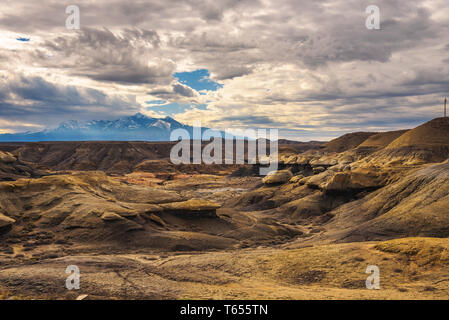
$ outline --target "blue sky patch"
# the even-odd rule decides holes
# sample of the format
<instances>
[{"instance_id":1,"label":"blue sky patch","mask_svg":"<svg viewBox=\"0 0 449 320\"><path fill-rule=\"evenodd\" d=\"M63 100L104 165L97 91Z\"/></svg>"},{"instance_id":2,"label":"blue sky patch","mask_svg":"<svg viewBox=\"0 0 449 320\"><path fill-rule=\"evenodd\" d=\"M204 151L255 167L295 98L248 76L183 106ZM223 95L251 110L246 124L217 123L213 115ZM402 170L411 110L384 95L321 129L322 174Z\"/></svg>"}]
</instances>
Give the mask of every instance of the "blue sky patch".
<instances>
[{"instance_id":1,"label":"blue sky patch","mask_svg":"<svg viewBox=\"0 0 449 320\"><path fill-rule=\"evenodd\" d=\"M177 78L179 82L192 88L198 91L204 90L211 91L215 91L223 87L223 85L211 80L209 71L206 69L200 69L195 71L189 72L185 72L175 73L173 77Z\"/></svg>"},{"instance_id":2,"label":"blue sky patch","mask_svg":"<svg viewBox=\"0 0 449 320\"><path fill-rule=\"evenodd\" d=\"M164 100L152 100L150 101L146 101L147 104L152 105L159 105L164 104L167 102Z\"/></svg>"},{"instance_id":3,"label":"blue sky patch","mask_svg":"<svg viewBox=\"0 0 449 320\"><path fill-rule=\"evenodd\" d=\"M30 38L29 38L20 37L15 39L18 41L25 42L29 42L30 40Z\"/></svg>"}]
</instances>

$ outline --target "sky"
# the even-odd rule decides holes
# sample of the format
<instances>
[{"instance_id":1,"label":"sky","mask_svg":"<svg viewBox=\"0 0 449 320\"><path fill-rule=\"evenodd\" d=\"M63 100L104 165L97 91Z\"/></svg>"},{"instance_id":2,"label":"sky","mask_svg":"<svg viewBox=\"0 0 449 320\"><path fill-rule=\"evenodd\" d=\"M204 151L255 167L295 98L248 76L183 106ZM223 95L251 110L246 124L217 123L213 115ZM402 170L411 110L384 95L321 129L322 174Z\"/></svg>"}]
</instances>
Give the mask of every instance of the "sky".
<instances>
[{"instance_id":1,"label":"sky","mask_svg":"<svg viewBox=\"0 0 449 320\"><path fill-rule=\"evenodd\" d=\"M361 131L383 131L414 127L433 118L442 116L444 96L449 94L449 0L223 0L147 0L126 1L118 0L20 0L2 0L0 6L0 133L39 131L67 120L109 120L139 112L154 117L170 116L188 125L200 121L203 126L228 131L248 129L279 129L279 137L305 141L327 140L348 132ZM368 30L364 24L368 16L365 10L371 4L380 8L380 30ZM66 28L66 8L71 4L80 8L80 30Z\"/></svg>"}]
</instances>

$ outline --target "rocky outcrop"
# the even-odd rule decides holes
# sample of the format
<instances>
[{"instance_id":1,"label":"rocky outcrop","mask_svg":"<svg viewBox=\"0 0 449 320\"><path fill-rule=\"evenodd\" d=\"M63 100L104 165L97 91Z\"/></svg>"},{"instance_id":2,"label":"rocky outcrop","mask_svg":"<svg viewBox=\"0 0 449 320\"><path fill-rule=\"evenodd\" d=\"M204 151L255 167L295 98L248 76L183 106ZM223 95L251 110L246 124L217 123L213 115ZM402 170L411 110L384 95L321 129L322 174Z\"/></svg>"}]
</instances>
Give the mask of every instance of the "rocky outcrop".
<instances>
[{"instance_id":1,"label":"rocky outcrop","mask_svg":"<svg viewBox=\"0 0 449 320\"><path fill-rule=\"evenodd\" d=\"M316 174L323 173L321 172L327 171L325 170L327 169L322 166L317 166L319 167L314 167L313 169L313 173Z\"/></svg>"},{"instance_id":2,"label":"rocky outcrop","mask_svg":"<svg viewBox=\"0 0 449 320\"><path fill-rule=\"evenodd\" d=\"M109 222L112 221L124 220L125 218L115 213L111 212L105 212L101 217L102 220L105 221Z\"/></svg>"},{"instance_id":3,"label":"rocky outcrop","mask_svg":"<svg viewBox=\"0 0 449 320\"><path fill-rule=\"evenodd\" d=\"M304 178L304 175L300 174L298 175L296 175L292 177L289 181L289 183L290 183L294 184L299 183L300 180Z\"/></svg>"},{"instance_id":4,"label":"rocky outcrop","mask_svg":"<svg viewBox=\"0 0 449 320\"><path fill-rule=\"evenodd\" d=\"M386 178L389 176L381 171L362 169L351 171L336 172L321 188L329 192L337 192L344 193L357 191L369 189L375 189L383 186Z\"/></svg>"},{"instance_id":5,"label":"rocky outcrop","mask_svg":"<svg viewBox=\"0 0 449 320\"><path fill-rule=\"evenodd\" d=\"M0 181L11 181L16 180L22 178L34 177L38 177L42 175L42 172L34 168L31 164L20 161L14 156L11 153L7 152L0 151Z\"/></svg>"},{"instance_id":6,"label":"rocky outcrop","mask_svg":"<svg viewBox=\"0 0 449 320\"><path fill-rule=\"evenodd\" d=\"M0 162L4 163L5 164L10 164L16 162L17 160L13 155L8 152L4 152L0 151Z\"/></svg>"},{"instance_id":7,"label":"rocky outcrop","mask_svg":"<svg viewBox=\"0 0 449 320\"><path fill-rule=\"evenodd\" d=\"M331 167L340 166L347 166L360 157L359 155L353 152L333 153L335 152L330 153L323 151L314 151L307 152L302 154L289 156L281 156L279 163L284 167L289 168L293 172L305 172L317 174Z\"/></svg>"},{"instance_id":8,"label":"rocky outcrop","mask_svg":"<svg viewBox=\"0 0 449 320\"><path fill-rule=\"evenodd\" d=\"M399 237L415 236L436 237L449 237L449 210L447 205L449 197L449 160L443 163L434 165L412 172L376 191L370 193L363 198L343 205L331 212L334 217L326 227L328 229L327 238L347 242L352 241L381 240Z\"/></svg>"},{"instance_id":9,"label":"rocky outcrop","mask_svg":"<svg viewBox=\"0 0 449 320\"><path fill-rule=\"evenodd\" d=\"M0 183L0 208L11 218L22 221L29 221L36 228L52 231L63 236L82 241L87 241L114 238L119 238L130 231L142 229L145 220L141 215L163 211L156 203L178 201L183 200L178 193L148 187L125 184L100 172L92 172L88 173L77 173L70 175L62 175L48 176L37 179L22 179L17 181ZM16 232L21 232L19 227Z\"/></svg>"},{"instance_id":10,"label":"rocky outcrop","mask_svg":"<svg viewBox=\"0 0 449 320\"><path fill-rule=\"evenodd\" d=\"M0 233L3 230L8 228L12 226L16 221L13 219L4 215L5 214L0 213Z\"/></svg>"},{"instance_id":11,"label":"rocky outcrop","mask_svg":"<svg viewBox=\"0 0 449 320\"><path fill-rule=\"evenodd\" d=\"M262 180L264 184L269 184L267 185L274 184L279 184L288 182L293 176L293 175L290 170L278 170L280 171L275 171L271 172L266 176Z\"/></svg>"},{"instance_id":12,"label":"rocky outcrop","mask_svg":"<svg viewBox=\"0 0 449 320\"><path fill-rule=\"evenodd\" d=\"M161 204L164 212L166 212L184 216L187 217L195 216L206 217L216 217L216 210L220 208L221 205L212 201L205 200L199 199L190 199L190 200L178 202Z\"/></svg>"},{"instance_id":13,"label":"rocky outcrop","mask_svg":"<svg viewBox=\"0 0 449 320\"><path fill-rule=\"evenodd\" d=\"M324 187L329 181L333 176L335 173L332 171L328 170L321 173L301 179L299 182L300 184L304 184L313 189L323 189Z\"/></svg>"}]
</instances>

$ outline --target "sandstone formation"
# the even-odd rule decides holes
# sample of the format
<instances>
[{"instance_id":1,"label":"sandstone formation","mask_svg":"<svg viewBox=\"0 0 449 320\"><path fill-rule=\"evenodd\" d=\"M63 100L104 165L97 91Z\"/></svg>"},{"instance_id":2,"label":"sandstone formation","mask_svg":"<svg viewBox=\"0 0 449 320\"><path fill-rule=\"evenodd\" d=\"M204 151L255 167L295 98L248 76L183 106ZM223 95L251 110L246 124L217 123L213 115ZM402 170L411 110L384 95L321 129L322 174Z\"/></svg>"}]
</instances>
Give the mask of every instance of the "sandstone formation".
<instances>
[{"instance_id":1,"label":"sandstone formation","mask_svg":"<svg viewBox=\"0 0 449 320\"><path fill-rule=\"evenodd\" d=\"M334 237L346 241L356 241L390 239L395 237L418 236L449 237L449 209L447 205L449 198L449 160L441 164L432 165L409 174L395 182L388 185L358 200L346 204L330 212L335 217L326 227L329 231L329 237Z\"/></svg>"},{"instance_id":2,"label":"sandstone formation","mask_svg":"<svg viewBox=\"0 0 449 320\"><path fill-rule=\"evenodd\" d=\"M4 215L5 214L0 213L0 230L11 226L16 222L15 220L11 218Z\"/></svg>"},{"instance_id":3,"label":"sandstone formation","mask_svg":"<svg viewBox=\"0 0 449 320\"><path fill-rule=\"evenodd\" d=\"M19 160L14 156L11 153L7 152L0 151L0 181L12 181L21 178L33 178L41 176L42 172L36 169L32 164L23 162Z\"/></svg>"},{"instance_id":4,"label":"sandstone formation","mask_svg":"<svg viewBox=\"0 0 449 320\"><path fill-rule=\"evenodd\" d=\"M262 179L263 183L268 184L276 184L288 182L293 176L293 174L288 170L278 170L280 171L275 171L271 172Z\"/></svg>"},{"instance_id":5,"label":"sandstone formation","mask_svg":"<svg viewBox=\"0 0 449 320\"><path fill-rule=\"evenodd\" d=\"M185 201L163 204L160 206L167 212L179 214L184 216L199 215L201 216L216 217L216 210L222 206L220 204L210 201L199 199L190 199Z\"/></svg>"}]
</instances>

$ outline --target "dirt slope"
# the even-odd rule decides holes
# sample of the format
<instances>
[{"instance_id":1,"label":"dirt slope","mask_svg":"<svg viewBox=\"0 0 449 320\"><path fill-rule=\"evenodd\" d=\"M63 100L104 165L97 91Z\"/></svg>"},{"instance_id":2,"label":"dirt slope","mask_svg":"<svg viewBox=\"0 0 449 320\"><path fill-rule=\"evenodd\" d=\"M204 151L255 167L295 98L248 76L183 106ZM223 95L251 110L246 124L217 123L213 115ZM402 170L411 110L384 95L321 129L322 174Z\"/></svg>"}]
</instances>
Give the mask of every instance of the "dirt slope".
<instances>
[{"instance_id":1,"label":"dirt slope","mask_svg":"<svg viewBox=\"0 0 449 320\"><path fill-rule=\"evenodd\" d=\"M366 161L374 164L387 165L418 165L426 163L436 163L441 162L449 158L449 118L436 118L420 126L408 131L396 139L392 141L389 145L367 157Z\"/></svg>"},{"instance_id":2,"label":"dirt slope","mask_svg":"<svg viewBox=\"0 0 449 320\"><path fill-rule=\"evenodd\" d=\"M326 144L324 150L328 152L343 152L354 148L358 146L370 137L376 134L375 132L356 132L354 133L349 133L337 138L330 141Z\"/></svg>"},{"instance_id":3,"label":"dirt slope","mask_svg":"<svg viewBox=\"0 0 449 320\"><path fill-rule=\"evenodd\" d=\"M399 130L395 131L381 132L371 136L358 146L358 148L380 148L385 147L391 143L393 141L407 132L409 131L407 130Z\"/></svg>"},{"instance_id":4,"label":"dirt slope","mask_svg":"<svg viewBox=\"0 0 449 320\"><path fill-rule=\"evenodd\" d=\"M58 258L36 259L31 263L15 264L0 267L0 285L14 295L19 295L31 298L61 298L73 299L82 294L87 294L90 299L282 299L447 299L449 286L447 267L449 246L448 239L407 238L378 243L335 244L294 249L264 248L234 251L173 254L163 255L149 251L145 253L132 252L110 255L73 254ZM74 264L82 270L81 290L75 292L66 290L64 284L66 279L65 268ZM377 265L380 271L380 290L366 290L365 283L368 276L365 272L368 265Z\"/></svg>"},{"instance_id":5,"label":"dirt slope","mask_svg":"<svg viewBox=\"0 0 449 320\"><path fill-rule=\"evenodd\" d=\"M449 146L449 117L444 118L437 118L430 121L407 132L396 139L387 146L388 149L392 149L404 147L434 146Z\"/></svg>"}]
</instances>

